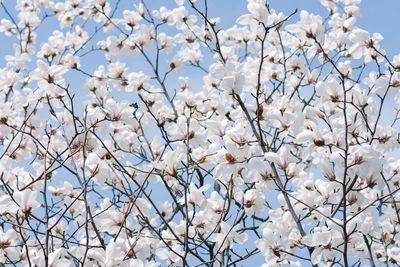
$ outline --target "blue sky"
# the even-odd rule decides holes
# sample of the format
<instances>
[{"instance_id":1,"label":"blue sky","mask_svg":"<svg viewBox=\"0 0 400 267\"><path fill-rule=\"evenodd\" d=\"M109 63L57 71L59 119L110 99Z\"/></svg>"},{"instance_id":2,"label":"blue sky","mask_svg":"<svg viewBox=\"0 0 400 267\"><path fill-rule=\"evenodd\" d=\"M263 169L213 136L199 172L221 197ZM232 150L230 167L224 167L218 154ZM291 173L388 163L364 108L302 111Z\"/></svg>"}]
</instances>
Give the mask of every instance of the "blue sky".
<instances>
[{"instance_id":1,"label":"blue sky","mask_svg":"<svg viewBox=\"0 0 400 267\"><path fill-rule=\"evenodd\" d=\"M400 0L364 0L361 5L361 13L357 25L372 33L377 32L381 33L384 37L382 45L390 57L400 53L400 24L399 22ZM246 0L209 0L209 11L212 16L218 16L222 18L221 27L225 28L233 25L237 17L246 12ZM308 10L310 12L320 14L324 16L328 15L326 9L320 5L318 0L271 0L271 7L286 14L291 13L295 8ZM4 35L0 35L0 68L4 63L3 57L13 51L10 46L12 39L4 37ZM154 7L164 5L173 6L174 0L146 0ZM122 5L122 9L130 8L140 0L128 0ZM49 28L45 28L40 31L43 35L40 43L47 39L47 35L54 29ZM16 1L13 0L4 0L5 4L11 9ZM257 257L257 261L252 262L248 261L247 264L253 263L255 265L260 264L261 257ZM6 18L4 12L0 9L0 19ZM97 68L98 60L90 67ZM297 20L293 19L289 22L294 22Z\"/></svg>"}]
</instances>

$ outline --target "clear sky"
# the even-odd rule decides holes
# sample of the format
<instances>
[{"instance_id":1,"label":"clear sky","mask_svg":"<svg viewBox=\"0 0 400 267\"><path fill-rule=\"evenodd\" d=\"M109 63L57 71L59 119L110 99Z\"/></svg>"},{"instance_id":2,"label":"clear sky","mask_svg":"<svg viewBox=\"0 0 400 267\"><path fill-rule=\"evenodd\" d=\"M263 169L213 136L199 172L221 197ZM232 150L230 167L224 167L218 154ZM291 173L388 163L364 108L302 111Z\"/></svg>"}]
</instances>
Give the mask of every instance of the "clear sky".
<instances>
[{"instance_id":1,"label":"clear sky","mask_svg":"<svg viewBox=\"0 0 400 267\"><path fill-rule=\"evenodd\" d=\"M381 33L385 39L381 43L389 56L390 57L400 53L400 0L363 0L361 6L361 14L356 25L372 33L377 32ZM209 0L209 11L212 16L217 16L222 18L221 27L226 28L233 25L237 17L246 12L246 0ZM327 14L326 9L320 5L319 0L270 0L271 7L278 11L281 11L287 14L291 13L296 7L300 10L304 9L317 14L321 14L324 18ZM3 59L5 55L11 53L12 49L9 44L15 39L9 39L0 34L0 69L4 63ZM174 0L146 0L153 8L161 5L173 6ZM139 0L125 0L122 9L127 9L140 2ZM246 264L253 264L257 267L261 262L263 257L255 257L257 258L254 262L247 261ZM12 8L16 0L4 0L6 6ZM49 35L53 29L46 28L40 33L46 34L47 30ZM0 20L7 17L0 8ZM93 68L97 67L99 61L94 61ZM48 36L42 36L44 41ZM293 19L289 22L294 22L297 20Z\"/></svg>"}]
</instances>

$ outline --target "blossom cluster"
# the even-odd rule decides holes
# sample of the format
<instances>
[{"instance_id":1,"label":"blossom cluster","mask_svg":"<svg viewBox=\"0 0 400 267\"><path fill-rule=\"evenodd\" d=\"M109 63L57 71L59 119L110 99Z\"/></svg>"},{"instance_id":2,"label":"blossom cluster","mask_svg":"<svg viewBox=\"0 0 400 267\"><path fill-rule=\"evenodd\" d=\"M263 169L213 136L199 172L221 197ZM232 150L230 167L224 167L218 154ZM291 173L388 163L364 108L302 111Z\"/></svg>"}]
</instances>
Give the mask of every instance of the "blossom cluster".
<instances>
[{"instance_id":1,"label":"blossom cluster","mask_svg":"<svg viewBox=\"0 0 400 267\"><path fill-rule=\"evenodd\" d=\"M356 25L361 0L320 0L327 11L325 16L295 10L288 15L277 11L265 0L248 0L246 13L237 18L232 27L221 27L222 18L211 17L207 1L184 0L166 1L165 6L154 6L153 1L93 0L1 0L0 39L11 44L0 71L0 262L8 265L37 266L233 266L256 262L267 266L372 266L400 264L400 217L397 205L400 199L399 121L400 117L400 55L390 58L380 44L383 37L378 33L371 34Z\"/></svg>"}]
</instances>

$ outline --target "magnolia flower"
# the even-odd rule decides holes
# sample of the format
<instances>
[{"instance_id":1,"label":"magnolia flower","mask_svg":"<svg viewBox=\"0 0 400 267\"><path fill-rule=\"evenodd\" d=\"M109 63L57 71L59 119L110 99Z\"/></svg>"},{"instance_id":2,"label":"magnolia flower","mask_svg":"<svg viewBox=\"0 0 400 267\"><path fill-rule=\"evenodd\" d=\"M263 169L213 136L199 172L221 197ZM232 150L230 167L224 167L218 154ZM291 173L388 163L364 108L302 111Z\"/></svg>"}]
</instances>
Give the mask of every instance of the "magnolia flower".
<instances>
[{"instance_id":1,"label":"magnolia flower","mask_svg":"<svg viewBox=\"0 0 400 267\"><path fill-rule=\"evenodd\" d=\"M160 250L157 254L158 257L167 261L167 264L171 266L182 266L182 257L179 255L183 255L184 253L182 246L175 244L171 246L171 250Z\"/></svg>"},{"instance_id":2,"label":"magnolia flower","mask_svg":"<svg viewBox=\"0 0 400 267\"><path fill-rule=\"evenodd\" d=\"M227 248L232 249L234 242L239 243L237 244L242 244L246 241L248 237L246 233L240 233L236 232L239 230L239 225L231 226L225 222L223 220L220 224L220 231L219 233L215 233L211 236L210 240L216 243L216 248L220 253L226 249Z\"/></svg>"},{"instance_id":3,"label":"magnolia flower","mask_svg":"<svg viewBox=\"0 0 400 267\"><path fill-rule=\"evenodd\" d=\"M267 161L261 158L255 157L254 157L250 159L248 167L249 167L248 173L245 177L245 181L248 182L257 182L260 187L266 188L270 191L274 191L273 174L271 168Z\"/></svg>"},{"instance_id":4,"label":"magnolia flower","mask_svg":"<svg viewBox=\"0 0 400 267\"><path fill-rule=\"evenodd\" d=\"M297 33L303 38L301 39L310 38L319 38L323 31L322 17L320 16L311 14L304 10L303 9L300 13L300 21L296 24L294 24L286 26L286 30L290 32Z\"/></svg>"},{"instance_id":5,"label":"magnolia flower","mask_svg":"<svg viewBox=\"0 0 400 267\"><path fill-rule=\"evenodd\" d=\"M49 254L49 266L55 266L66 267L70 266L70 260L66 258L65 257L66 252L64 248L59 248L53 252Z\"/></svg>"},{"instance_id":6,"label":"magnolia flower","mask_svg":"<svg viewBox=\"0 0 400 267\"><path fill-rule=\"evenodd\" d=\"M328 102L336 103L343 100L343 89L342 87L336 79L332 77L331 77L325 81L318 82L316 86L316 90L318 94L323 100L323 101Z\"/></svg>"},{"instance_id":7,"label":"magnolia flower","mask_svg":"<svg viewBox=\"0 0 400 267\"><path fill-rule=\"evenodd\" d=\"M287 241L288 233L286 232L281 232L275 223L266 223L261 226L262 232L262 238L255 241L255 245L261 252L265 258L266 262L268 262L272 264L276 264L284 261L286 255L283 253L287 248L289 244Z\"/></svg>"},{"instance_id":8,"label":"magnolia flower","mask_svg":"<svg viewBox=\"0 0 400 267\"><path fill-rule=\"evenodd\" d=\"M0 229L0 260L4 262L6 262L8 257L14 260L17 260L18 256L19 253L14 249L16 244L16 242L15 238L17 234L14 229L9 229L5 233L3 229Z\"/></svg>"},{"instance_id":9,"label":"magnolia flower","mask_svg":"<svg viewBox=\"0 0 400 267\"><path fill-rule=\"evenodd\" d=\"M210 188L210 185L207 184L198 188L192 182L189 186L189 193L186 197L186 200L184 196L178 201L182 204L185 204L185 200L191 206L196 206L194 205L202 206L202 205L206 198L205 197L204 192Z\"/></svg>"},{"instance_id":10,"label":"magnolia flower","mask_svg":"<svg viewBox=\"0 0 400 267\"><path fill-rule=\"evenodd\" d=\"M2 33L4 32L6 36L10 37L11 36L15 33L16 29L15 24L14 24L9 20L3 18L3 19L0 20L0 33Z\"/></svg>"},{"instance_id":11,"label":"magnolia flower","mask_svg":"<svg viewBox=\"0 0 400 267\"><path fill-rule=\"evenodd\" d=\"M4 195L0 196L0 215L4 215L8 213L15 212L18 208L18 206L14 203L12 201L10 196L8 195Z\"/></svg>"},{"instance_id":12,"label":"magnolia flower","mask_svg":"<svg viewBox=\"0 0 400 267\"><path fill-rule=\"evenodd\" d=\"M163 159L163 163L164 169L169 176L175 177L178 173L178 168L180 164L181 158L181 154L179 151L175 150L175 151L170 150L164 154Z\"/></svg>"},{"instance_id":13,"label":"magnolia flower","mask_svg":"<svg viewBox=\"0 0 400 267\"><path fill-rule=\"evenodd\" d=\"M383 38L381 34L376 33L371 37L367 31L360 29L356 29L352 31L349 37L353 44L350 48L349 53L352 57L358 59L364 56L365 58L365 63L368 63L373 57L377 57L379 55L373 50L375 49L379 50L379 43Z\"/></svg>"},{"instance_id":14,"label":"magnolia flower","mask_svg":"<svg viewBox=\"0 0 400 267\"><path fill-rule=\"evenodd\" d=\"M333 248L337 246L338 243L341 238L341 233L336 230L330 231L327 227L322 228L316 227L314 229L314 233L303 237L301 241L304 244L311 247L315 247L315 248L311 256L311 260L312 264L318 264L324 261L330 260L334 258L336 254L335 250Z\"/></svg>"},{"instance_id":15,"label":"magnolia flower","mask_svg":"<svg viewBox=\"0 0 400 267\"><path fill-rule=\"evenodd\" d=\"M125 10L123 12L123 16L125 24L125 27L127 30L131 30L136 29L142 17L137 11L133 11Z\"/></svg>"},{"instance_id":16,"label":"magnolia flower","mask_svg":"<svg viewBox=\"0 0 400 267\"><path fill-rule=\"evenodd\" d=\"M197 20L196 16L192 15L189 15L188 11L184 6L180 6L177 8L173 9L171 13L173 20L174 23L177 29L181 30L187 26L185 25L193 25Z\"/></svg>"},{"instance_id":17,"label":"magnolia flower","mask_svg":"<svg viewBox=\"0 0 400 267\"><path fill-rule=\"evenodd\" d=\"M125 90L128 92L130 92L134 90L138 91L147 87L148 85L149 77L142 72L136 73L133 72L128 74L128 85Z\"/></svg>"},{"instance_id":18,"label":"magnolia flower","mask_svg":"<svg viewBox=\"0 0 400 267\"><path fill-rule=\"evenodd\" d=\"M232 75L224 77L221 83L221 88L229 92L232 92L236 94L240 94L242 92L244 84L245 84L245 76L242 74L238 72L239 73L235 73Z\"/></svg>"},{"instance_id":19,"label":"magnolia flower","mask_svg":"<svg viewBox=\"0 0 400 267\"><path fill-rule=\"evenodd\" d=\"M158 204L159 214L163 219L164 220L168 220L173 214L173 208L171 203L167 201Z\"/></svg>"},{"instance_id":20,"label":"magnolia flower","mask_svg":"<svg viewBox=\"0 0 400 267\"><path fill-rule=\"evenodd\" d=\"M210 197L206 199L207 203L207 210L208 210L212 212L208 218L214 222L215 222L221 219L227 207L227 204L218 193L219 192L214 191L210 193Z\"/></svg>"},{"instance_id":21,"label":"magnolia flower","mask_svg":"<svg viewBox=\"0 0 400 267\"><path fill-rule=\"evenodd\" d=\"M196 232L203 234L210 230L214 228L213 224L210 221L210 219L207 213L207 210L202 210L199 212L195 213L195 216L192 221L193 227L194 228Z\"/></svg>"},{"instance_id":22,"label":"magnolia flower","mask_svg":"<svg viewBox=\"0 0 400 267\"><path fill-rule=\"evenodd\" d=\"M243 197L243 203L245 210L246 214L250 216L251 215L257 212L259 212L263 210L264 200L265 202L265 197L263 193L255 189L251 189L246 191Z\"/></svg>"},{"instance_id":23,"label":"magnolia flower","mask_svg":"<svg viewBox=\"0 0 400 267\"><path fill-rule=\"evenodd\" d=\"M40 203L37 200L37 196L38 192L37 191L33 191L29 189L27 189L23 191L15 190L13 194L13 198L17 205L18 205L18 209L19 213L24 214L29 214L33 208L34 209L40 207Z\"/></svg>"},{"instance_id":24,"label":"magnolia flower","mask_svg":"<svg viewBox=\"0 0 400 267\"><path fill-rule=\"evenodd\" d=\"M328 231L319 231L321 232L316 232L310 235L306 236L302 238L302 243L312 247L323 245L323 246L327 246L329 243L331 239L331 233Z\"/></svg>"},{"instance_id":25,"label":"magnolia flower","mask_svg":"<svg viewBox=\"0 0 400 267\"><path fill-rule=\"evenodd\" d=\"M29 11L23 11L18 14L19 20L18 26L23 28L26 27L32 28L32 29L39 25L40 21L40 20L37 13Z\"/></svg>"},{"instance_id":26,"label":"magnolia flower","mask_svg":"<svg viewBox=\"0 0 400 267\"><path fill-rule=\"evenodd\" d=\"M33 79L37 80L43 84L45 82L49 84L59 84L63 80L63 76L67 71L64 66L58 65L54 65L50 66L42 61L38 60L37 63L37 68L32 72L31 77Z\"/></svg>"},{"instance_id":27,"label":"magnolia flower","mask_svg":"<svg viewBox=\"0 0 400 267\"><path fill-rule=\"evenodd\" d=\"M289 160L290 152L286 147L284 147L280 149L278 153L272 152L266 152L264 155L265 160L277 164L281 169L285 169L287 168L289 164Z\"/></svg>"},{"instance_id":28,"label":"magnolia flower","mask_svg":"<svg viewBox=\"0 0 400 267\"><path fill-rule=\"evenodd\" d=\"M393 247L387 250L389 251L387 252L389 260L392 262L394 262L399 263L400 261L400 248L398 247Z\"/></svg>"},{"instance_id":29,"label":"magnolia flower","mask_svg":"<svg viewBox=\"0 0 400 267\"><path fill-rule=\"evenodd\" d=\"M110 98L105 101L104 106L104 111L108 116L110 120L115 122L124 121L128 121L132 116L133 118L133 113L135 110L135 108L131 106L128 102L121 103L114 100L114 99Z\"/></svg>"},{"instance_id":30,"label":"magnolia flower","mask_svg":"<svg viewBox=\"0 0 400 267\"><path fill-rule=\"evenodd\" d=\"M265 4L259 1L249 1L247 8L249 12L253 17L255 19L263 23L267 23L267 19L269 14L269 12Z\"/></svg>"}]
</instances>

